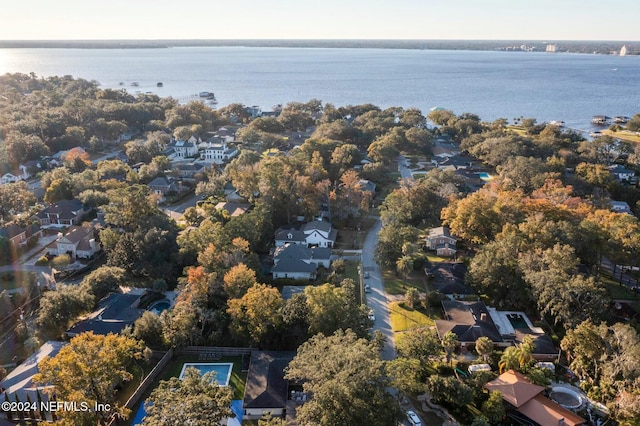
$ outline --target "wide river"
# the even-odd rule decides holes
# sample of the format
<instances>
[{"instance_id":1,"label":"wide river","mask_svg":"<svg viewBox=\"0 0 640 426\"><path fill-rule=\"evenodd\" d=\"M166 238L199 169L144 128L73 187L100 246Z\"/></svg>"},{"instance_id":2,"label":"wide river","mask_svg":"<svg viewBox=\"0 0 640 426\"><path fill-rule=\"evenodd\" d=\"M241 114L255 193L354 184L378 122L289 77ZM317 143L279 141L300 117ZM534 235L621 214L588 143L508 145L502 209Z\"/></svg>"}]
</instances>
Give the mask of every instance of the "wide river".
<instances>
[{"instance_id":1,"label":"wide river","mask_svg":"<svg viewBox=\"0 0 640 426\"><path fill-rule=\"evenodd\" d=\"M398 106L419 108L426 114L433 106L451 109L457 114L470 111L489 121L498 118L534 117L539 121L564 120L570 127L588 129L591 115L633 115L640 112L640 56L625 56L482 51L471 51L309 48L223 47L181 47L159 49L0 49L0 74L8 72L35 72L38 76L69 75L97 81L104 87L156 93L161 96L172 96L183 101L202 91L215 92L220 107L235 102L259 106L267 110L278 104L315 98L339 106L351 104L372 103L382 107ZM137 81L138 87L130 86Z\"/></svg>"}]
</instances>

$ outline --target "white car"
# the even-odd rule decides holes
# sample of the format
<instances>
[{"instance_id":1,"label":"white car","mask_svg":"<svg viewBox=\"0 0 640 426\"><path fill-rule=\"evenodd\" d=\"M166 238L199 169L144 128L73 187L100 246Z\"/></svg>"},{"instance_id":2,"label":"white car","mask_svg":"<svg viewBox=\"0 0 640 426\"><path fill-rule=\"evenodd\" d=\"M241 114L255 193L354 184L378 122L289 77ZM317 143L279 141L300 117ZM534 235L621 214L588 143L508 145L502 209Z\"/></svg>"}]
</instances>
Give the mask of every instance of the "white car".
<instances>
[{"instance_id":1,"label":"white car","mask_svg":"<svg viewBox=\"0 0 640 426\"><path fill-rule=\"evenodd\" d=\"M406 413L407 418L412 426L422 426L421 420L420 419L414 411L410 410L409 409Z\"/></svg>"},{"instance_id":2,"label":"white car","mask_svg":"<svg viewBox=\"0 0 640 426\"><path fill-rule=\"evenodd\" d=\"M371 287L369 285L365 285L364 288L364 292L367 293L371 293Z\"/></svg>"},{"instance_id":3,"label":"white car","mask_svg":"<svg viewBox=\"0 0 640 426\"><path fill-rule=\"evenodd\" d=\"M373 310L370 310L368 316L369 320L373 321L374 323L375 321L375 315Z\"/></svg>"}]
</instances>

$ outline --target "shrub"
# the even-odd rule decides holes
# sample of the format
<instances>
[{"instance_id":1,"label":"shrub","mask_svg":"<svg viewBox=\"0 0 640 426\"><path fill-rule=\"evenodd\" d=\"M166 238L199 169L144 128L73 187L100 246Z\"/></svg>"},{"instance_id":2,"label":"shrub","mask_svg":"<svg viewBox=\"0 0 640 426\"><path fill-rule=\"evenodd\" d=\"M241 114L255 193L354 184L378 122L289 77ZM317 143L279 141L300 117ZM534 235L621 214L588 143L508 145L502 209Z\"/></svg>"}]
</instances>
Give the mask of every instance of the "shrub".
<instances>
[{"instance_id":1,"label":"shrub","mask_svg":"<svg viewBox=\"0 0 640 426\"><path fill-rule=\"evenodd\" d=\"M43 266L47 265L49 260L48 260L47 256L43 255L36 261L35 265L39 266Z\"/></svg>"}]
</instances>

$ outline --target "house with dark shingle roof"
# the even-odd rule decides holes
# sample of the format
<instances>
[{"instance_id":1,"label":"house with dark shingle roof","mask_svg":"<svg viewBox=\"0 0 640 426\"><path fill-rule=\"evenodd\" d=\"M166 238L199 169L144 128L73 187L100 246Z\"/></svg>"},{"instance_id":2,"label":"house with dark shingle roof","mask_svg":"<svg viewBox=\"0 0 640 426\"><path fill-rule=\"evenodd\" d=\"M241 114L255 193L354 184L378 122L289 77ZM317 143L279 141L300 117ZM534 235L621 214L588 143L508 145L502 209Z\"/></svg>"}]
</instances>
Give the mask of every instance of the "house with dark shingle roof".
<instances>
[{"instance_id":1,"label":"house with dark shingle roof","mask_svg":"<svg viewBox=\"0 0 640 426\"><path fill-rule=\"evenodd\" d=\"M314 279L319 265L328 268L330 265L331 252L329 248L324 248L318 247L310 248L302 245L292 244L288 244L284 246L277 247L274 253L274 265L271 270L274 278L309 279Z\"/></svg>"},{"instance_id":2,"label":"house with dark shingle roof","mask_svg":"<svg viewBox=\"0 0 640 426\"><path fill-rule=\"evenodd\" d=\"M90 331L95 334L104 335L111 333L118 334L126 327L131 325L144 313L145 309L137 308L142 295L136 294L127 294L111 293L100 301L97 310L93 312L83 319L75 324L66 331L67 337L73 337L82 333Z\"/></svg>"},{"instance_id":3,"label":"house with dark shingle roof","mask_svg":"<svg viewBox=\"0 0 640 426\"><path fill-rule=\"evenodd\" d=\"M442 305L444 315L442 320L436 320L436 330L440 340L448 332L452 332L457 336L458 342L462 350L465 351L470 347L475 346L476 340L480 337L487 337L493 341L495 346L511 346L511 342L505 342L502 337L492 319L487 308L482 301L443 300Z\"/></svg>"},{"instance_id":4,"label":"house with dark shingle roof","mask_svg":"<svg viewBox=\"0 0 640 426\"><path fill-rule=\"evenodd\" d=\"M157 177L147 184L150 189L157 194L163 196L171 191L178 191L178 187L176 183L170 180L165 177L159 176L161 177Z\"/></svg>"},{"instance_id":5,"label":"house with dark shingle roof","mask_svg":"<svg viewBox=\"0 0 640 426\"><path fill-rule=\"evenodd\" d=\"M35 215L42 226L51 225L77 225L81 222L83 217L91 210L87 207L78 199L71 200L62 200L51 204Z\"/></svg>"},{"instance_id":6,"label":"house with dark shingle roof","mask_svg":"<svg viewBox=\"0 0 640 426\"><path fill-rule=\"evenodd\" d=\"M243 404L244 414L243 419L254 420L259 419L267 413L278 418L285 415L288 398L288 381L284 378L285 370L297 353L294 352L260 351L252 351L245 389Z\"/></svg>"}]
</instances>

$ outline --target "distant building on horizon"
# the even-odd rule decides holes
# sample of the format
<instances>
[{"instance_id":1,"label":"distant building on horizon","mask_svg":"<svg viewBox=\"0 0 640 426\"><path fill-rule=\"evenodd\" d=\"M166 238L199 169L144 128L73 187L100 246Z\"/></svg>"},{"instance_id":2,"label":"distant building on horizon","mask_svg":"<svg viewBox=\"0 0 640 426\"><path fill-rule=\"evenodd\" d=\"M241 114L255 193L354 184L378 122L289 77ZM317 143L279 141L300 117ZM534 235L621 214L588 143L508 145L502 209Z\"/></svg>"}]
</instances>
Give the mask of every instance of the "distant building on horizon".
<instances>
[{"instance_id":1,"label":"distant building on horizon","mask_svg":"<svg viewBox=\"0 0 640 426\"><path fill-rule=\"evenodd\" d=\"M548 44L546 47L546 52L550 53L554 53L557 52L557 46L554 44Z\"/></svg>"},{"instance_id":2,"label":"distant building on horizon","mask_svg":"<svg viewBox=\"0 0 640 426\"><path fill-rule=\"evenodd\" d=\"M623 45L621 49L620 50L619 55L622 56L626 56L627 54L627 49L626 45Z\"/></svg>"}]
</instances>

